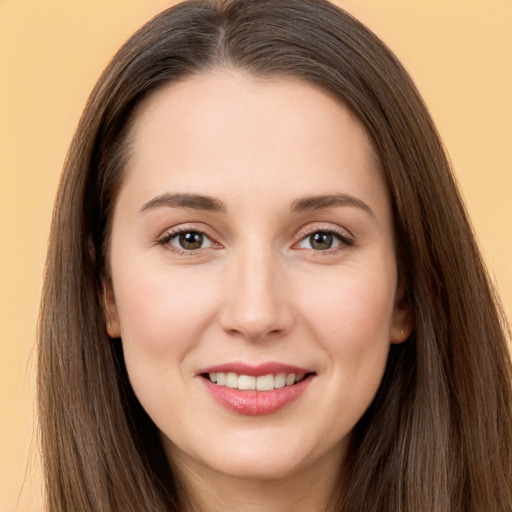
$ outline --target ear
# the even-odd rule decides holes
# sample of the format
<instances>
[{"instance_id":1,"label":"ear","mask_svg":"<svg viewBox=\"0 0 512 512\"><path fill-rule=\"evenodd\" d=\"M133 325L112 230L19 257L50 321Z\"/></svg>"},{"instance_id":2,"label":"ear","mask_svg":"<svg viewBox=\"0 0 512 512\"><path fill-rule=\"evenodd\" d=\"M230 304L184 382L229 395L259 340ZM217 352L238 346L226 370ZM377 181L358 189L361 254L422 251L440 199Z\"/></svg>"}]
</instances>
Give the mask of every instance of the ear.
<instances>
[{"instance_id":1,"label":"ear","mask_svg":"<svg viewBox=\"0 0 512 512\"><path fill-rule=\"evenodd\" d=\"M402 281L398 285L392 317L390 338L392 344L398 344L404 342L410 335L414 327L414 317L411 306L406 297L405 286Z\"/></svg>"},{"instance_id":2,"label":"ear","mask_svg":"<svg viewBox=\"0 0 512 512\"><path fill-rule=\"evenodd\" d=\"M107 333L110 338L120 338L121 334L119 317L112 286L110 280L103 282L103 306Z\"/></svg>"}]
</instances>

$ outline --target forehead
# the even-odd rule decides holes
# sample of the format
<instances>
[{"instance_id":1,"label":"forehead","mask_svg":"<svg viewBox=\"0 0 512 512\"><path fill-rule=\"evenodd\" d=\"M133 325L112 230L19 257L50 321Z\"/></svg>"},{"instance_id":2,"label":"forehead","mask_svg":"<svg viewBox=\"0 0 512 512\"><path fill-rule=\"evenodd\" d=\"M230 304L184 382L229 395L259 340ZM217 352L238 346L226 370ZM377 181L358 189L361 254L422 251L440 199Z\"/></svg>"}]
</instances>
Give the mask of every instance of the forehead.
<instances>
[{"instance_id":1,"label":"forehead","mask_svg":"<svg viewBox=\"0 0 512 512\"><path fill-rule=\"evenodd\" d=\"M278 77L267 78L257 77L235 70L219 69L206 74L195 75L163 87L152 94L141 103L135 113L131 136L131 149L126 168L125 184L136 191L141 198L164 192L193 192L216 196L246 192L268 194L269 188L281 190L283 198L316 193L332 193L334 187L344 188L340 192L362 195L380 195L381 202L386 202L386 192L372 144L363 126L341 101L319 87L297 79Z\"/></svg>"}]
</instances>

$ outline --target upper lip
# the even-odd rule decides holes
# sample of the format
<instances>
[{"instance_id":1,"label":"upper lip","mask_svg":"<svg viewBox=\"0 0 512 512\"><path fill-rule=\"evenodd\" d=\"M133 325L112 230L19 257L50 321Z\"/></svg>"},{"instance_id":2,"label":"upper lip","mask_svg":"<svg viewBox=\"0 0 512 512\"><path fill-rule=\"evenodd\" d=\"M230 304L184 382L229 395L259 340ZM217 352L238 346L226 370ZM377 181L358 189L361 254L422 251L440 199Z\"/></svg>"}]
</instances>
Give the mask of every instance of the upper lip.
<instances>
[{"instance_id":1,"label":"upper lip","mask_svg":"<svg viewBox=\"0 0 512 512\"><path fill-rule=\"evenodd\" d=\"M197 375L211 373L235 373L239 375L246 375L255 377L272 374L276 375L281 373L292 374L301 374L312 373L312 370L292 365L275 362L270 362L254 365L242 362L230 362L212 366L202 369L197 372Z\"/></svg>"}]
</instances>

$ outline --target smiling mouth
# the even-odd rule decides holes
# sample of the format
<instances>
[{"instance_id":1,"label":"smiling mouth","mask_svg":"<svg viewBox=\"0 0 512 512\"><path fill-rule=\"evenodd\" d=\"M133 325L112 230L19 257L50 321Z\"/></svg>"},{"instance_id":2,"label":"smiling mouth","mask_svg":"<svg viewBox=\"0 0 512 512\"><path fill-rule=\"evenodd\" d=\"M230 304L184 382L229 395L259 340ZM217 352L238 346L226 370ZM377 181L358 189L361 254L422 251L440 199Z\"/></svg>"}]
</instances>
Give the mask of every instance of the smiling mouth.
<instances>
[{"instance_id":1,"label":"smiling mouth","mask_svg":"<svg viewBox=\"0 0 512 512\"><path fill-rule=\"evenodd\" d=\"M310 376L314 375L314 373L286 373L270 374L258 376L239 374L232 372L211 372L200 375L218 386L241 390L271 391L275 389L279 389L292 386L299 383Z\"/></svg>"},{"instance_id":2,"label":"smiling mouth","mask_svg":"<svg viewBox=\"0 0 512 512\"><path fill-rule=\"evenodd\" d=\"M304 368L278 363L270 362L258 365L252 365L239 362L234 362L203 369L198 375L202 378L206 389L215 400L230 411L240 415L251 416L259 416L272 414L287 406L301 397L310 386L317 374Z\"/></svg>"}]
</instances>

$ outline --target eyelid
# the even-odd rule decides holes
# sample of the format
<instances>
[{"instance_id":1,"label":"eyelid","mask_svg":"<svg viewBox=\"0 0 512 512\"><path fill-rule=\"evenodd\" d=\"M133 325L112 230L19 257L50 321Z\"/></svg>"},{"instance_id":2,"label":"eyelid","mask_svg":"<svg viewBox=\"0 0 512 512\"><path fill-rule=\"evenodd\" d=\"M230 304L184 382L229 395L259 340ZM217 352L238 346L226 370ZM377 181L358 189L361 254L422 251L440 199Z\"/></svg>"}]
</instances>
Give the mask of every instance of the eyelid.
<instances>
[{"instance_id":1,"label":"eyelid","mask_svg":"<svg viewBox=\"0 0 512 512\"><path fill-rule=\"evenodd\" d=\"M341 243L341 246L347 247L348 246L353 246L355 242L354 236L346 229L330 224L329 225L323 223L314 225L309 224L298 232L297 236L298 240L293 244L292 248L295 248L309 236L315 233L320 232L333 234ZM341 247L337 246L323 251L314 251L318 253L329 253L337 250Z\"/></svg>"},{"instance_id":2,"label":"eyelid","mask_svg":"<svg viewBox=\"0 0 512 512\"><path fill-rule=\"evenodd\" d=\"M211 230L193 224L181 224L167 229L155 239L156 244L163 246L165 249L179 254L194 255L198 254L200 251L205 250L222 248L222 246L210 232ZM180 233L193 232L198 233L209 239L212 244L211 246L194 250L181 249L168 243Z\"/></svg>"},{"instance_id":3,"label":"eyelid","mask_svg":"<svg viewBox=\"0 0 512 512\"><path fill-rule=\"evenodd\" d=\"M206 250L223 248L223 245L217 241L218 236L212 235L211 230L193 223L185 223L169 228L156 238L155 243L162 246L169 251L190 256L196 255L200 252ZM296 247L309 236L315 233L320 232L329 233L335 236L339 240L340 245L323 251L317 250L313 252L326 254L334 252L345 247L353 246L355 242L353 234L349 232L346 228L326 223L310 224L298 230L296 239L291 248L294 249L301 249ZM167 243L178 235L185 232L193 232L200 233L211 241L212 245L208 247L192 250L180 249Z\"/></svg>"}]
</instances>

